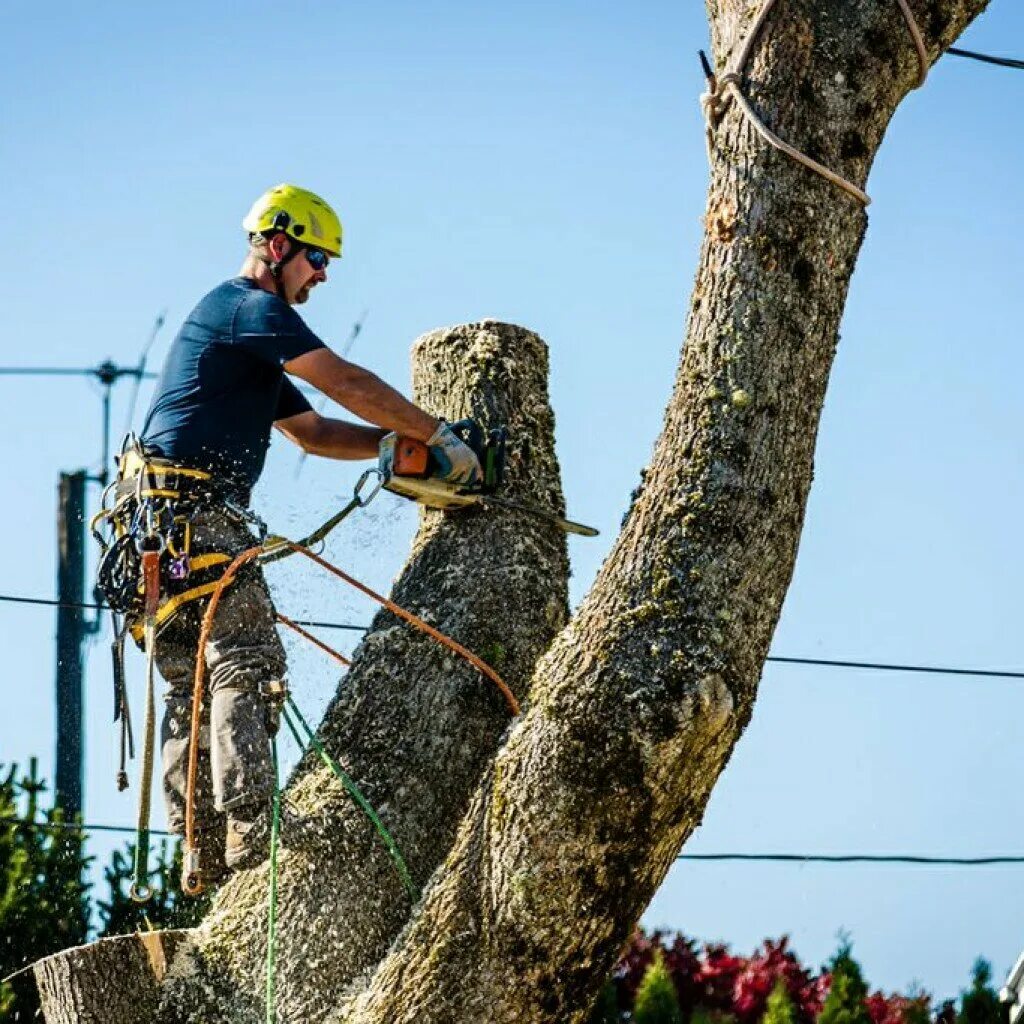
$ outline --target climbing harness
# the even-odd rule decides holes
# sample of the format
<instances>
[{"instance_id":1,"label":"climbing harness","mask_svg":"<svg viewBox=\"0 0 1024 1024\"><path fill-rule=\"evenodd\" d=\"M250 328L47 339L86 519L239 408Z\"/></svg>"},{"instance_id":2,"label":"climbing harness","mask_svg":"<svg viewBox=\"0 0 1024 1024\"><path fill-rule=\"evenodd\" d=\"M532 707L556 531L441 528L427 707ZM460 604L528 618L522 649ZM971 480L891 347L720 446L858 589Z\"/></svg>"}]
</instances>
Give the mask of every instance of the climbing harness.
<instances>
[{"instance_id":1,"label":"climbing harness","mask_svg":"<svg viewBox=\"0 0 1024 1024\"><path fill-rule=\"evenodd\" d=\"M131 898L145 903L152 895L149 879L149 827L156 734L155 665L159 633L184 606L211 593L223 565L231 561L230 551L194 551L191 523L200 512L217 508L236 521L251 524L254 517L233 503L209 472L186 467L149 455L133 435L127 435L117 458L117 479L105 490L100 511L91 519L91 530L101 548L96 584L111 609L113 628L112 653L114 692L114 721L120 723L119 765L116 778L119 792L128 787L127 760L136 756L124 666L125 637L129 634L144 649L146 689L136 843Z\"/></svg>"},{"instance_id":2,"label":"climbing harness","mask_svg":"<svg viewBox=\"0 0 1024 1024\"><path fill-rule=\"evenodd\" d=\"M871 198L856 185L781 139L769 129L757 115L742 90L743 75L756 40L777 0L765 0L734 62L730 60L725 71L715 75L702 51L701 58L709 90L700 96L700 101L706 122L706 138L710 162L714 146L714 130L730 100L733 98L754 129L772 146L845 191L865 206L870 204ZM913 14L906 0L896 0L909 30L918 56L919 70L915 88L920 87L925 81L929 65L927 49Z\"/></svg>"}]
</instances>

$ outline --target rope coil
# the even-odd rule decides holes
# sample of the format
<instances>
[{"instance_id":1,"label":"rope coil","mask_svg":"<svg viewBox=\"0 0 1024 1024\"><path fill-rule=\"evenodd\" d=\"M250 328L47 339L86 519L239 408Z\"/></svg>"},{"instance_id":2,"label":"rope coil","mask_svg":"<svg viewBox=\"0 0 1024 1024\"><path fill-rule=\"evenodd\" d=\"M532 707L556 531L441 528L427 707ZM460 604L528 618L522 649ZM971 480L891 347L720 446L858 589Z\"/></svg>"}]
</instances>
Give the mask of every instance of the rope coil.
<instances>
[{"instance_id":1,"label":"rope coil","mask_svg":"<svg viewBox=\"0 0 1024 1024\"><path fill-rule=\"evenodd\" d=\"M708 90L699 97L706 124L706 138L709 161L711 163L714 145L714 130L729 103L733 98L757 133L771 145L794 160L848 193L866 207L872 202L867 193L855 184L783 140L768 128L754 110L742 90L743 75L755 43L777 0L765 0L750 31L744 41L734 64L730 64L722 74L716 76L705 63L705 72L708 84ZM923 38L907 0L896 0L907 25L918 56L919 71L915 89L925 82L929 66L929 58Z\"/></svg>"}]
</instances>

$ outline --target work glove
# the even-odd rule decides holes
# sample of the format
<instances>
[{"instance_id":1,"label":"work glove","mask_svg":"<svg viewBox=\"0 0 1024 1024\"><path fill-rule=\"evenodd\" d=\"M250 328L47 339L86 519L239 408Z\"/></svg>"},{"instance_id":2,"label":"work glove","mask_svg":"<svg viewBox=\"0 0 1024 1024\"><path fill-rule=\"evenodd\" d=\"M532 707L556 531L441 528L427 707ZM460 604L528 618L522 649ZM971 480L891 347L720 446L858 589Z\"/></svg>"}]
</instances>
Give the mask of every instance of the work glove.
<instances>
[{"instance_id":1,"label":"work glove","mask_svg":"<svg viewBox=\"0 0 1024 1024\"><path fill-rule=\"evenodd\" d=\"M482 480L482 470L476 454L452 430L448 423L443 421L427 443L439 466L441 478L447 482L470 485L478 483Z\"/></svg>"}]
</instances>

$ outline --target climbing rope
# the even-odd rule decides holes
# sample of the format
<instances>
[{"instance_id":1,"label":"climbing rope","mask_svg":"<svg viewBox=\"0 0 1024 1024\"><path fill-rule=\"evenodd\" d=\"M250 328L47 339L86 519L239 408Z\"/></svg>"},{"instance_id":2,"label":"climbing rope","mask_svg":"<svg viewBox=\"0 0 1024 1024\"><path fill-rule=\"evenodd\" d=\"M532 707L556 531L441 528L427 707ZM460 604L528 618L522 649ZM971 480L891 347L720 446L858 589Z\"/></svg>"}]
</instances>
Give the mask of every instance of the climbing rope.
<instances>
[{"instance_id":1,"label":"climbing rope","mask_svg":"<svg viewBox=\"0 0 1024 1024\"><path fill-rule=\"evenodd\" d=\"M270 873L268 903L268 935L266 969L266 1024L276 1024L276 949L278 853L280 826L280 801L281 793L276 735L271 742L274 785L272 800L272 817L270 843Z\"/></svg>"},{"instance_id":2,"label":"climbing rope","mask_svg":"<svg viewBox=\"0 0 1024 1024\"><path fill-rule=\"evenodd\" d=\"M203 693L205 680L205 651L221 596L243 567L267 554L268 548L265 542L245 550L236 557L213 588L201 625L194 678L188 765L186 783L185 848L182 887L188 895L196 895L203 890L195 844L195 792L198 767L198 738L201 725ZM371 598L405 621L444 645L475 667L498 687L513 714L517 715L520 709L517 699L504 681L493 669L462 645L305 547L283 538L274 538L268 550L301 554ZM401 860L396 847L373 810L354 784L328 756L300 715L314 747L380 831L397 865ZM344 664L351 664L347 659L279 613L277 619ZM409 876L403 865L399 870L404 880ZM290 702L296 714L298 709Z\"/></svg>"},{"instance_id":3,"label":"climbing rope","mask_svg":"<svg viewBox=\"0 0 1024 1024\"><path fill-rule=\"evenodd\" d=\"M304 718L289 694L287 700L288 706L282 710L282 716L300 748L305 751L307 745L311 746L324 763L333 773L373 825L388 851L412 903L418 899L418 892L405 862L395 841L372 806L354 781L330 755ZM292 714L297 719L306 735L306 743L301 737L295 724L292 720Z\"/></svg>"},{"instance_id":4,"label":"climbing rope","mask_svg":"<svg viewBox=\"0 0 1024 1024\"><path fill-rule=\"evenodd\" d=\"M359 508L365 508L377 495L383 485L383 478L375 467L365 471L356 483L351 500L338 512L307 536L294 543L303 548L311 548L325 539L329 533L354 511ZM261 563L265 565L289 556L293 552L289 546L293 543L281 536L273 535L264 540L265 553L261 556ZM363 497L362 492L369 478L375 474L377 481L370 493Z\"/></svg>"},{"instance_id":5,"label":"climbing rope","mask_svg":"<svg viewBox=\"0 0 1024 1024\"><path fill-rule=\"evenodd\" d=\"M705 117L707 148L710 162L714 145L714 130L730 100L734 98L753 128L771 145L791 158L842 189L866 206L870 204L870 197L856 185L781 139L768 128L754 111L742 90L743 75L756 40L777 0L766 0L740 50L735 62L720 75L716 75L706 66L708 89L699 99ZM922 36L906 0L896 0L908 27L918 55L919 72L915 87L920 87L925 81L929 65L928 53Z\"/></svg>"}]
</instances>

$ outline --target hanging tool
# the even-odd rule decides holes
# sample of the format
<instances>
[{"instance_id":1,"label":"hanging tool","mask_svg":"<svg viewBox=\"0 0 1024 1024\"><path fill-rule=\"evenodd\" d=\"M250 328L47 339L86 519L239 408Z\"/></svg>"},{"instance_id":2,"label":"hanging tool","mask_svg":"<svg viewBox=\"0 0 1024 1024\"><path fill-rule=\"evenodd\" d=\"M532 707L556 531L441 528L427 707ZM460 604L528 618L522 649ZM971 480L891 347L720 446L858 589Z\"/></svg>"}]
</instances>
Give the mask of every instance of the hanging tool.
<instances>
[{"instance_id":1,"label":"hanging tool","mask_svg":"<svg viewBox=\"0 0 1024 1024\"><path fill-rule=\"evenodd\" d=\"M147 536L138 543L141 557L144 601L144 642L146 666L146 693L144 727L144 742L133 879L129 894L134 902L145 903L151 898L153 891L149 883L149 825L155 740L155 663L157 616L160 603L160 558L165 548L165 539L155 528L153 515L147 516Z\"/></svg>"},{"instance_id":2,"label":"hanging tool","mask_svg":"<svg viewBox=\"0 0 1024 1024\"><path fill-rule=\"evenodd\" d=\"M451 424L452 431L475 452L480 462L484 478L478 483L470 486L450 483L440 478L440 466L428 446L424 442L390 433L381 440L377 469L384 488L431 508L446 509L475 505L511 509L542 518L566 532L591 537L599 534L596 529L564 518L550 510L495 495L503 481L506 441L505 428L493 429L486 433L475 421L468 419Z\"/></svg>"}]
</instances>

